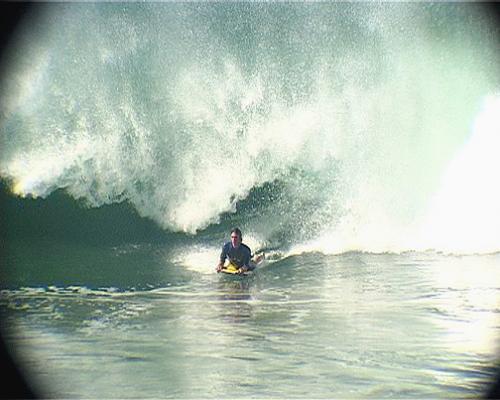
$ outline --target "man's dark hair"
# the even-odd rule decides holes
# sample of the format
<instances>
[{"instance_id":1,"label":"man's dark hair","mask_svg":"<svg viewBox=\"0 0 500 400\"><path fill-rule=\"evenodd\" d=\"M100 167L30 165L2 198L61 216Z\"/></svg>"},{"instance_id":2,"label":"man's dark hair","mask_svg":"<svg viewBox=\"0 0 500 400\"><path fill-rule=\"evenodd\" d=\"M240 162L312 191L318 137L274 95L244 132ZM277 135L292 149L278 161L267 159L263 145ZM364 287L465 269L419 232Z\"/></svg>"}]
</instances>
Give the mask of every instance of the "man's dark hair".
<instances>
[{"instance_id":1,"label":"man's dark hair","mask_svg":"<svg viewBox=\"0 0 500 400\"><path fill-rule=\"evenodd\" d=\"M231 230L231 234L236 233L239 237L241 241L242 239L242 233L240 229L236 227Z\"/></svg>"}]
</instances>

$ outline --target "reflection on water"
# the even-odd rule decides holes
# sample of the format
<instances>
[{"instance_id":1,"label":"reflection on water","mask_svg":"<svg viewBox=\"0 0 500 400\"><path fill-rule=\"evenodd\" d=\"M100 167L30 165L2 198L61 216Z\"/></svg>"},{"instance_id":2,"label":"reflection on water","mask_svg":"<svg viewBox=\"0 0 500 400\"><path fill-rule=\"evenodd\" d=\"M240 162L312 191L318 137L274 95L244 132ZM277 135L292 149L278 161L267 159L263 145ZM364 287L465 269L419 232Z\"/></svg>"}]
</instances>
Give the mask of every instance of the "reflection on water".
<instances>
[{"instance_id":1,"label":"reflection on water","mask_svg":"<svg viewBox=\"0 0 500 400\"><path fill-rule=\"evenodd\" d=\"M251 319L253 306L250 302L255 299L251 294L252 280L245 277L223 277L217 285L219 295L218 299L222 300L217 304L220 308L220 313L219 318L224 322L231 324L239 324L248 322Z\"/></svg>"}]
</instances>

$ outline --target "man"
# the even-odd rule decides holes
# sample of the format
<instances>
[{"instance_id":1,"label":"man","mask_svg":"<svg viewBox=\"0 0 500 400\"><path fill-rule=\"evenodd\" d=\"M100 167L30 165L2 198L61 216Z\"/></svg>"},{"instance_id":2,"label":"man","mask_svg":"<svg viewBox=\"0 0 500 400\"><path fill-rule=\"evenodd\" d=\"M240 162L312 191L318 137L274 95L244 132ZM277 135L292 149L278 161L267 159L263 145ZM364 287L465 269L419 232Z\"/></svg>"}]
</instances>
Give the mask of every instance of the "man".
<instances>
[{"instance_id":1,"label":"man","mask_svg":"<svg viewBox=\"0 0 500 400\"><path fill-rule=\"evenodd\" d=\"M233 264L239 268L238 273L243 273L255 269L256 267L255 263L257 263L265 256L261 255L257 257L254 263L251 259L251 251L249 247L242 242L242 234L240 228L235 228L231 230L231 241L226 243L223 247L222 250L219 263L216 268L216 271L219 272L223 269L226 258Z\"/></svg>"}]
</instances>

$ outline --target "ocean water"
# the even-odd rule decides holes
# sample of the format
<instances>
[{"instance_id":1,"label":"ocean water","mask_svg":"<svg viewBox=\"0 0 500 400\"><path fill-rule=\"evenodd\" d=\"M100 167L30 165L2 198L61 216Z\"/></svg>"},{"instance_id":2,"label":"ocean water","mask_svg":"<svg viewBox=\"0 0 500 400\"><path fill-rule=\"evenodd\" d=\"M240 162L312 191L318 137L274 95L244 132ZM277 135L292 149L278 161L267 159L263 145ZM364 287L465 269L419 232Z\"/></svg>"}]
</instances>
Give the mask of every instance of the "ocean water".
<instances>
[{"instance_id":1,"label":"ocean water","mask_svg":"<svg viewBox=\"0 0 500 400\"><path fill-rule=\"evenodd\" d=\"M483 394L497 372L500 328L500 190L498 185L500 136L499 26L487 5L473 3L148 3L34 4L12 36L1 61L0 128L0 175L1 235L0 304L3 338L25 377L42 398L470 398ZM233 226L242 228L244 241L256 252L265 252L268 260L248 277L232 277L214 273L218 255Z\"/></svg>"},{"instance_id":2,"label":"ocean water","mask_svg":"<svg viewBox=\"0 0 500 400\"><path fill-rule=\"evenodd\" d=\"M381 254L348 253L340 255L306 254L293 256L265 265L250 277L231 277L214 274L212 265L204 264L195 270L170 262L162 246L140 245L113 248L45 243L45 249L21 250L16 266L37 260L37 268L52 266L54 279L45 279L1 292L4 332L15 349L14 355L30 384L43 397L68 398L462 398L478 397L487 390L494 376L498 346L498 267L500 256L445 256L433 253ZM92 271L94 285L82 285L84 272Z\"/></svg>"}]
</instances>

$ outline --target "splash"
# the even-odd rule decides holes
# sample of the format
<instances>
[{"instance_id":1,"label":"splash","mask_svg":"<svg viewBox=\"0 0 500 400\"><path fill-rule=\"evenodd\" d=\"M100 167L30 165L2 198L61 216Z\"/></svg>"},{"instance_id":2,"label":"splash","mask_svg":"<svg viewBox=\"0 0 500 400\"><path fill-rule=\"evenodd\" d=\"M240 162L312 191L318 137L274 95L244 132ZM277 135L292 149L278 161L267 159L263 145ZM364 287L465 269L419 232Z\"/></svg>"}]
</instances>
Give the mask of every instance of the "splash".
<instances>
[{"instance_id":1,"label":"splash","mask_svg":"<svg viewBox=\"0 0 500 400\"><path fill-rule=\"evenodd\" d=\"M378 253L397 253L414 250L419 251L431 250L455 254L492 253L499 251L500 223L499 215L500 191L495 183L500 167L497 151L500 146L500 97L493 95L486 98L472 128L470 137L445 168L436 192L429 196L426 210L407 223L402 225L400 220L395 220L387 208L378 208L379 203L357 203L357 212L349 214L331 229L321 233L318 238L293 246L289 255L318 251L328 254L339 254L349 251L362 251ZM384 193L379 193L369 198L380 198Z\"/></svg>"},{"instance_id":2,"label":"splash","mask_svg":"<svg viewBox=\"0 0 500 400\"><path fill-rule=\"evenodd\" d=\"M475 121L470 138L449 165L443 176L441 188L432 200L429 214L423 228L426 239L433 247L446 251L452 252L485 253L499 251L498 239L500 235L500 188L497 183L500 164L498 157L498 149L500 149L500 96L489 96L484 103L483 109Z\"/></svg>"}]
</instances>

